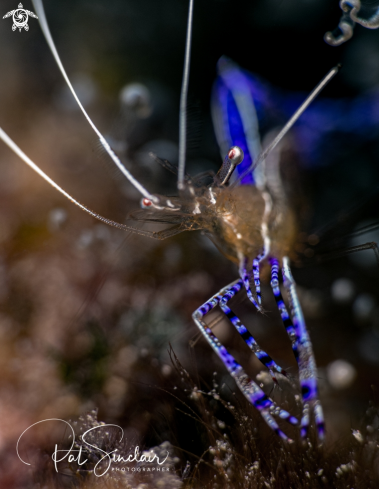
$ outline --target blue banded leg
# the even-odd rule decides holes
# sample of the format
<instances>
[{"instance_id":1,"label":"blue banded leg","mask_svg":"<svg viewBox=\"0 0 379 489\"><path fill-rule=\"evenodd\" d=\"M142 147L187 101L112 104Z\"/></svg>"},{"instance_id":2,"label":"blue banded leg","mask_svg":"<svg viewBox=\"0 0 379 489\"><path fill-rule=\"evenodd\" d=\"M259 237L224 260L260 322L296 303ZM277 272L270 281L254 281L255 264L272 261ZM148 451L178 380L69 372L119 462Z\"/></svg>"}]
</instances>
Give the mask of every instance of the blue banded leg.
<instances>
[{"instance_id":1,"label":"blue banded leg","mask_svg":"<svg viewBox=\"0 0 379 489\"><path fill-rule=\"evenodd\" d=\"M301 437L306 437L309 429L311 418L311 412L314 411L316 427L319 439L323 440L325 431L324 424L323 411L318 397L317 374L317 370L314 356L312 346L296 291L296 287L289 265L289 258L284 256L282 269L284 285L287 291L289 299L290 309L296 336L298 339L298 353L299 377L303 402L303 412L301 422Z\"/></svg>"},{"instance_id":2,"label":"blue banded leg","mask_svg":"<svg viewBox=\"0 0 379 489\"><path fill-rule=\"evenodd\" d=\"M286 375L285 371L278 365L275 362L264 350L262 350L245 326L241 323L239 319L227 304L243 287L243 282L240 278L226 288L219 305L221 309L235 327L242 338L248 346L254 353L261 362L264 365L268 368L273 379L277 383L275 375L275 371L284 375Z\"/></svg>"},{"instance_id":3,"label":"blue banded leg","mask_svg":"<svg viewBox=\"0 0 379 489\"><path fill-rule=\"evenodd\" d=\"M280 290L279 283L279 261L275 258L270 258L271 268L271 282L270 282L277 305L285 328L289 337L291 341L293 352L297 362L298 362L299 356L298 346L299 338L296 334L296 332L286 307Z\"/></svg>"},{"instance_id":4,"label":"blue banded leg","mask_svg":"<svg viewBox=\"0 0 379 489\"><path fill-rule=\"evenodd\" d=\"M257 298L255 298L251 290L249 278L246 267L247 259L243 258L240 262L239 272L247 293L249 299L254 305L258 311L262 312L263 310L261 304L260 286L259 275L259 262L258 265L258 285L259 289L257 291ZM259 290L259 296L258 291ZM255 280L255 275L254 278Z\"/></svg>"},{"instance_id":5,"label":"blue banded leg","mask_svg":"<svg viewBox=\"0 0 379 489\"><path fill-rule=\"evenodd\" d=\"M254 281L256 291L258 302L261 306L262 299L261 297L260 276L260 261L266 256L264 252L253 259L253 266L252 266Z\"/></svg>"},{"instance_id":6,"label":"blue banded leg","mask_svg":"<svg viewBox=\"0 0 379 489\"><path fill-rule=\"evenodd\" d=\"M193 313L193 319L201 332L209 344L222 361L244 395L251 404L259 411L266 422L270 427L274 431L284 440L288 440L287 436L279 427L272 415L277 415L282 419L294 425L298 424L298 420L288 412L282 409L275 404L253 380L248 377L242 367L226 349L203 320L204 316L218 305L230 287L226 287L200 307Z\"/></svg>"}]
</instances>

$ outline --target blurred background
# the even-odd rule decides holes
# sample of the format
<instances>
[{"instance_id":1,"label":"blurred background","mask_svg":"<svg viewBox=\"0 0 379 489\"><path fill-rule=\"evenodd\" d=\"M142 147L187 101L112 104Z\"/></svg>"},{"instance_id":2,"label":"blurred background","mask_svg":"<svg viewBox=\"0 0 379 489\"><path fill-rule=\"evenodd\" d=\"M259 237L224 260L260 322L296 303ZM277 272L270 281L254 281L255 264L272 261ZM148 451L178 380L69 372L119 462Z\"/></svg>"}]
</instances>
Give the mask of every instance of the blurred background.
<instances>
[{"instance_id":1,"label":"blurred background","mask_svg":"<svg viewBox=\"0 0 379 489\"><path fill-rule=\"evenodd\" d=\"M180 469L194 452L198 457L209 444L194 422L178 410L179 398L191 403L169 356L170 345L199 388L211 389L216 378L223 398L247 407L215 355L199 336L191 318L192 312L237 275L237 269L200 233L186 233L161 242L109 228L95 221L60 196L1 144L0 151L0 459L2 487L24 487L26 476L15 453L15 443L23 430L43 418L73 419L96 407L100 421L122 425L129 439L151 448L167 440L177 448ZM315 352L330 444L351 435L351 428L358 429L370 402L375 402L379 357L379 270L372 250L348 256L332 256L325 262L317 260L318 230L330 224L321 253L378 240L378 230L352 237L354 231L377 221L379 102L379 32L356 27L353 39L338 48L329 47L322 39L325 32L336 28L341 14L337 0L209 0L195 3L188 123L188 173L219 169L221 160L210 117L210 99L218 59L225 54L272 86L272 108L262 126L263 134L286 122L288 108L274 105L285 102L288 91L305 97L334 64L343 63L343 69L321 94L326 116L323 134L315 134L317 153L297 150L296 134L291 136L287 180L293 179L293 196L300 225L294 272ZM175 178L147 155L151 151L177 165L179 104L188 4L181 0L86 0L45 1L47 19L64 65L87 111L127 166L149 191L175 195ZM102 215L122 223L139 205L139 195L113 168L65 86L36 20L29 18L29 32L11 31L12 19L3 19L0 25L0 125L45 172L74 197ZM250 309L244 313L249 327L279 362L287 362L289 344L281 333L268 288L262 289L272 310L264 319ZM228 324L220 323L214 331L235 350L253 375L260 370ZM1 0L1 15L16 8L16 0ZM277 388L272 395L285 402L285 395ZM34 10L30 1L25 0L24 8ZM341 127L332 119L334 110Z\"/></svg>"}]
</instances>

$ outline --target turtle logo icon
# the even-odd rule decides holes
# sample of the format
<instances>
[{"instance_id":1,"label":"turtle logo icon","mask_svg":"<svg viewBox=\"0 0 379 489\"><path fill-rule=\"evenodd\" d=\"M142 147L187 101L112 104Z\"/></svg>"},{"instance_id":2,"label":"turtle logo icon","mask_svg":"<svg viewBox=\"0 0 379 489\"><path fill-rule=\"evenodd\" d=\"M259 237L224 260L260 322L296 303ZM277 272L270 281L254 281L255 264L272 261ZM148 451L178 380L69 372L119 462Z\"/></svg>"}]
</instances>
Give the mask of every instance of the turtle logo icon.
<instances>
[{"instance_id":1,"label":"turtle logo icon","mask_svg":"<svg viewBox=\"0 0 379 489\"><path fill-rule=\"evenodd\" d=\"M3 19L13 16L13 21L12 30L14 31L18 28L20 32L23 28L27 31L29 30L28 21L29 16L38 19L37 15L29 10L23 9L23 5L19 2L18 8L9 12L3 16Z\"/></svg>"}]
</instances>

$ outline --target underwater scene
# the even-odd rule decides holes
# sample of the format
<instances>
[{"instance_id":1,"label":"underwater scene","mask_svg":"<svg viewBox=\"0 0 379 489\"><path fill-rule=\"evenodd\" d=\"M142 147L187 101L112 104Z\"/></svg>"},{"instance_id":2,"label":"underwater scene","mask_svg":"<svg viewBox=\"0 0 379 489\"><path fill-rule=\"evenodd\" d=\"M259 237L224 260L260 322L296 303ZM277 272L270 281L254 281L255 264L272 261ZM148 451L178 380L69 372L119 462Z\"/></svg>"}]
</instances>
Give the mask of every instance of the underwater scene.
<instances>
[{"instance_id":1,"label":"underwater scene","mask_svg":"<svg viewBox=\"0 0 379 489\"><path fill-rule=\"evenodd\" d=\"M379 477L379 1L359 0L76 0L24 1L2 0L0 19L0 487L7 489L112 488L151 489L227 489L377 488Z\"/></svg>"}]
</instances>

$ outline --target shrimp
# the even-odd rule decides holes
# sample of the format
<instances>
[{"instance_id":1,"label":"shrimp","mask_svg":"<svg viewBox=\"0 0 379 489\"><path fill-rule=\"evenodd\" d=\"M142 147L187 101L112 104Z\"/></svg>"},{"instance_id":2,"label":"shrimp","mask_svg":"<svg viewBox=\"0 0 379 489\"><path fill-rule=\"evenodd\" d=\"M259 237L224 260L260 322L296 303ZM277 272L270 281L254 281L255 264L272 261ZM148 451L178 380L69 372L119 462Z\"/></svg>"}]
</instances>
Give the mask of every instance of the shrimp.
<instances>
[{"instance_id":1,"label":"shrimp","mask_svg":"<svg viewBox=\"0 0 379 489\"><path fill-rule=\"evenodd\" d=\"M297 229L295 216L286 199L274 151L289 130L325 86L338 73L338 67L333 68L315 88L265 150L261 151L253 103L244 96L243 76L239 73L237 82L230 79L231 69L226 66L220 73L224 88L232 97L242 120L242 137L230 137L233 131L228 127L229 134L218 129L218 138L225 156L218 174L190 176L185 173L186 151L187 98L190 64L194 0L190 0L180 107L180 139L178 168L166 161L156 158L163 166L178 174L177 186L178 196L171 197L149 192L125 167L91 119L78 98L60 59L49 29L41 0L32 0L43 32L57 64L78 105L107 153L117 167L141 195L141 210L131 213L125 224L107 219L76 200L37 166L0 127L0 139L30 167L61 194L93 217L110 226L160 240L165 239L185 231L201 231L210 238L224 255L239 267L239 278L222 289L193 313L193 319L203 336L221 360L245 397L259 411L269 427L285 440L290 440L274 419L274 415L296 427L299 423L298 419L277 405L244 370L218 339L204 320L208 312L218 306L235 327L250 349L270 372L274 379L276 372L285 374L284 370L264 351L228 305L230 300L244 289L254 308L263 314L261 290L261 269L268 266L271 274L270 284L284 325L291 341L294 355L298 363L303 405L300 430L303 439L308 435L313 415L320 441L324 438L324 422L322 409L318 396L316 366L311 343L302 312L290 266L290 256L294 246ZM231 125L221 99L213 103L216 125L223 119ZM141 223L169 224L168 229L152 231L139 227ZM279 286L280 272L288 296L289 310L285 304ZM204 177L212 175L212 183L207 184ZM231 147L226 150L225 141Z\"/></svg>"}]
</instances>

